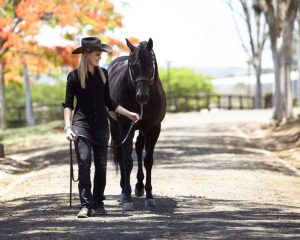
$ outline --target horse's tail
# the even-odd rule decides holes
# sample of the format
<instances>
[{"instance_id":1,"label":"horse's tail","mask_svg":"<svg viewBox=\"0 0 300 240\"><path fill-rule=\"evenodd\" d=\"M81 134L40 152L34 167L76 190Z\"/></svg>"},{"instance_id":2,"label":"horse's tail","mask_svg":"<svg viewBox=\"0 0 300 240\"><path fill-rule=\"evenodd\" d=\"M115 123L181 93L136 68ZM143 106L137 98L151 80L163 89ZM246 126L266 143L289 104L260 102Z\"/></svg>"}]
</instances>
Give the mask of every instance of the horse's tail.
<instances>
[{"instance_id":1,"label":"horse's tail","mask_svg":"<svg viewBox=\"0 0 300 240\"><path fill-rule=\"evenodd\" d=\"M115 146L111 148L112 157L115 167L117 173L119 169L119 162L121 157L121 153L120 148L116 146L115 145L119 143L118 136L116 132L117 130L117 123L110 115L109 117L110 123L111 141L111 145Z\"/></svg>"}]
</instances>

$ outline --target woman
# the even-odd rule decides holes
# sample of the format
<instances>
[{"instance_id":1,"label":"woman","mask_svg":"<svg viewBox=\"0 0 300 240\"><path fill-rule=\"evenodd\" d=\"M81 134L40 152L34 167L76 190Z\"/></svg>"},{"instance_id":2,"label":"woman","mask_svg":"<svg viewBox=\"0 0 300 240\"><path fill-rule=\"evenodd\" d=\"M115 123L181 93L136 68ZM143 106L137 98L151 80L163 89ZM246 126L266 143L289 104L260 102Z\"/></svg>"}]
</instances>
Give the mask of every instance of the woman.
<instances>
[{"instance_id":1,"label":"woman","mask_svg":"<svg viewBox=\"0 0 300 240\"><path fill-rule=\"evenodd\" d=\"M126 116L132 121L136 121L140 119L138 114L127 110L121 106L117 104L110 98L108 81L106 81L108 74L106 69L98 67L102 52L111 52L111 46L101 43L100 39L95 37L89 37L81 39L81 46L73 51L72 54L82 54L79 67L68 74L67 80L65 102L63 103L64 109L64 116L66 137L70 141L75 141L75 149L79 170L79 185L78 185L81 207L77 217L84 218L91 216L91 210L94 209L96 214L107 214L103 202L104 198L104 191L106 183L107 148L92 144L86 138L76 138L77 135L83 135L107 146L109 137L109 128L106 108L119 114ZM93 193L91 191L91 182L90 178L91 158L92 151L93 151L95 168ZM72 118L72 112L74 108L74 97L76 97L76 107Z\"/></svg>"}]
</instances>

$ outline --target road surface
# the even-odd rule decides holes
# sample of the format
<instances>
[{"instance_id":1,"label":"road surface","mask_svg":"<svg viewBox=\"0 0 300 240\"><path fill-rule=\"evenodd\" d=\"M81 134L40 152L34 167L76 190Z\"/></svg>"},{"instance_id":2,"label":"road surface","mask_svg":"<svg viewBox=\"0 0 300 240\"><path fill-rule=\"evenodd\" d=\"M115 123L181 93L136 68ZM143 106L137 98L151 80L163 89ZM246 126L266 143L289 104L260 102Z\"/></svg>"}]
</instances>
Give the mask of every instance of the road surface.
<instances>
[{"instance_id":1,"label":"road surface","mask_svg":"<svg viewBox=\"0 0 300 240\"><path fill-rule=\"evenodd\" d=\"M148 239L300 239L300 172L296 167L259 146L252 141L245 130L248 126L270 121L270 111L263 110L254 112L246 111L220 111L168 114L164 120L161 134L155 152L155 161L153 169L153 191L157 205L153 211L148 211L145 207L143 198L133 197L135 211L131 212L122 212L118 202L120 190L119 179L110 161L108 165L108 171L105 203L109 214L106 216L77 219L78 205L77 182L73 184L73 207L69 209L69 169L68 144L62 134L31 143L8 155L16 163L4 171L0 183L0 239ZM130 179L135 185L136 162Z\"/></svg>"}]
</instances>

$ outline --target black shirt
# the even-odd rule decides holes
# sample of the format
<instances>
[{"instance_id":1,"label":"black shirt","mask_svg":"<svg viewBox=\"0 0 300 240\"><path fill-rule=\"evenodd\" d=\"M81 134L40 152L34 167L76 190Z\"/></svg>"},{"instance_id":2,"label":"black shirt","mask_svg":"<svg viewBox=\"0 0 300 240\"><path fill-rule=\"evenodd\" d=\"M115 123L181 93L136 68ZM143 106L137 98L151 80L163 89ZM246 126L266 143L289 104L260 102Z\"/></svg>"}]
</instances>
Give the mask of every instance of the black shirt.
<instances>
[{"instance_id":1,"label":"black shirt","mask_svg":"<svg viewBox=\"0 0 300 240\"><path fill-rule=\"evenodd\" d=\"M88 72L86 80L86 87L84 90L81 86L79 77L78 73L78 69L73 70L68 74L66 86L66 92L65 101L63 104L64 108L68 107L69 108L74 109L74 95L77 101L73 117L72 124L83 127L89 129L99 129L108 127L107 112L106 107L111 111L115 111L118 105L111 99L109 91L109 87L108 80L104 84L97 66L96 68L95 66L94 73ZM107 80L108 76L107 69L101 68L104 73Z\"/></svg>"}]
</instances>

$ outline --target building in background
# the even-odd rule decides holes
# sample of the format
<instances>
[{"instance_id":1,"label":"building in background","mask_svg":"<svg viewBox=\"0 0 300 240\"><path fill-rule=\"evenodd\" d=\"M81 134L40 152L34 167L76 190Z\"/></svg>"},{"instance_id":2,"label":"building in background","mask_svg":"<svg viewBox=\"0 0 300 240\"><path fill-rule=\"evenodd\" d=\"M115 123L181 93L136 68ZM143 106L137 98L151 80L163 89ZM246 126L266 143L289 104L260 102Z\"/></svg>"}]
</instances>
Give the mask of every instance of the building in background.
<instances>
[{"instance_id":1,"label":"building in background","mask_svg":"<svg viewBox=\"0 0 300 240\"><path fill-rule=\"evenodd\" d=\"M246 76L248 75L244 75L242 76L227 77L221 78L216 78L212 80L215 92L221 94L227 94L246 95L250 95L255 96L255 89L256 79L255 75ZM261 74L262 92L262 97L273 93L274 83L274 74L272 73ZM293 98L297 98L297 87L298 71L291 71L292 87L292 94Z\"/></svg>"}]
</instances>

